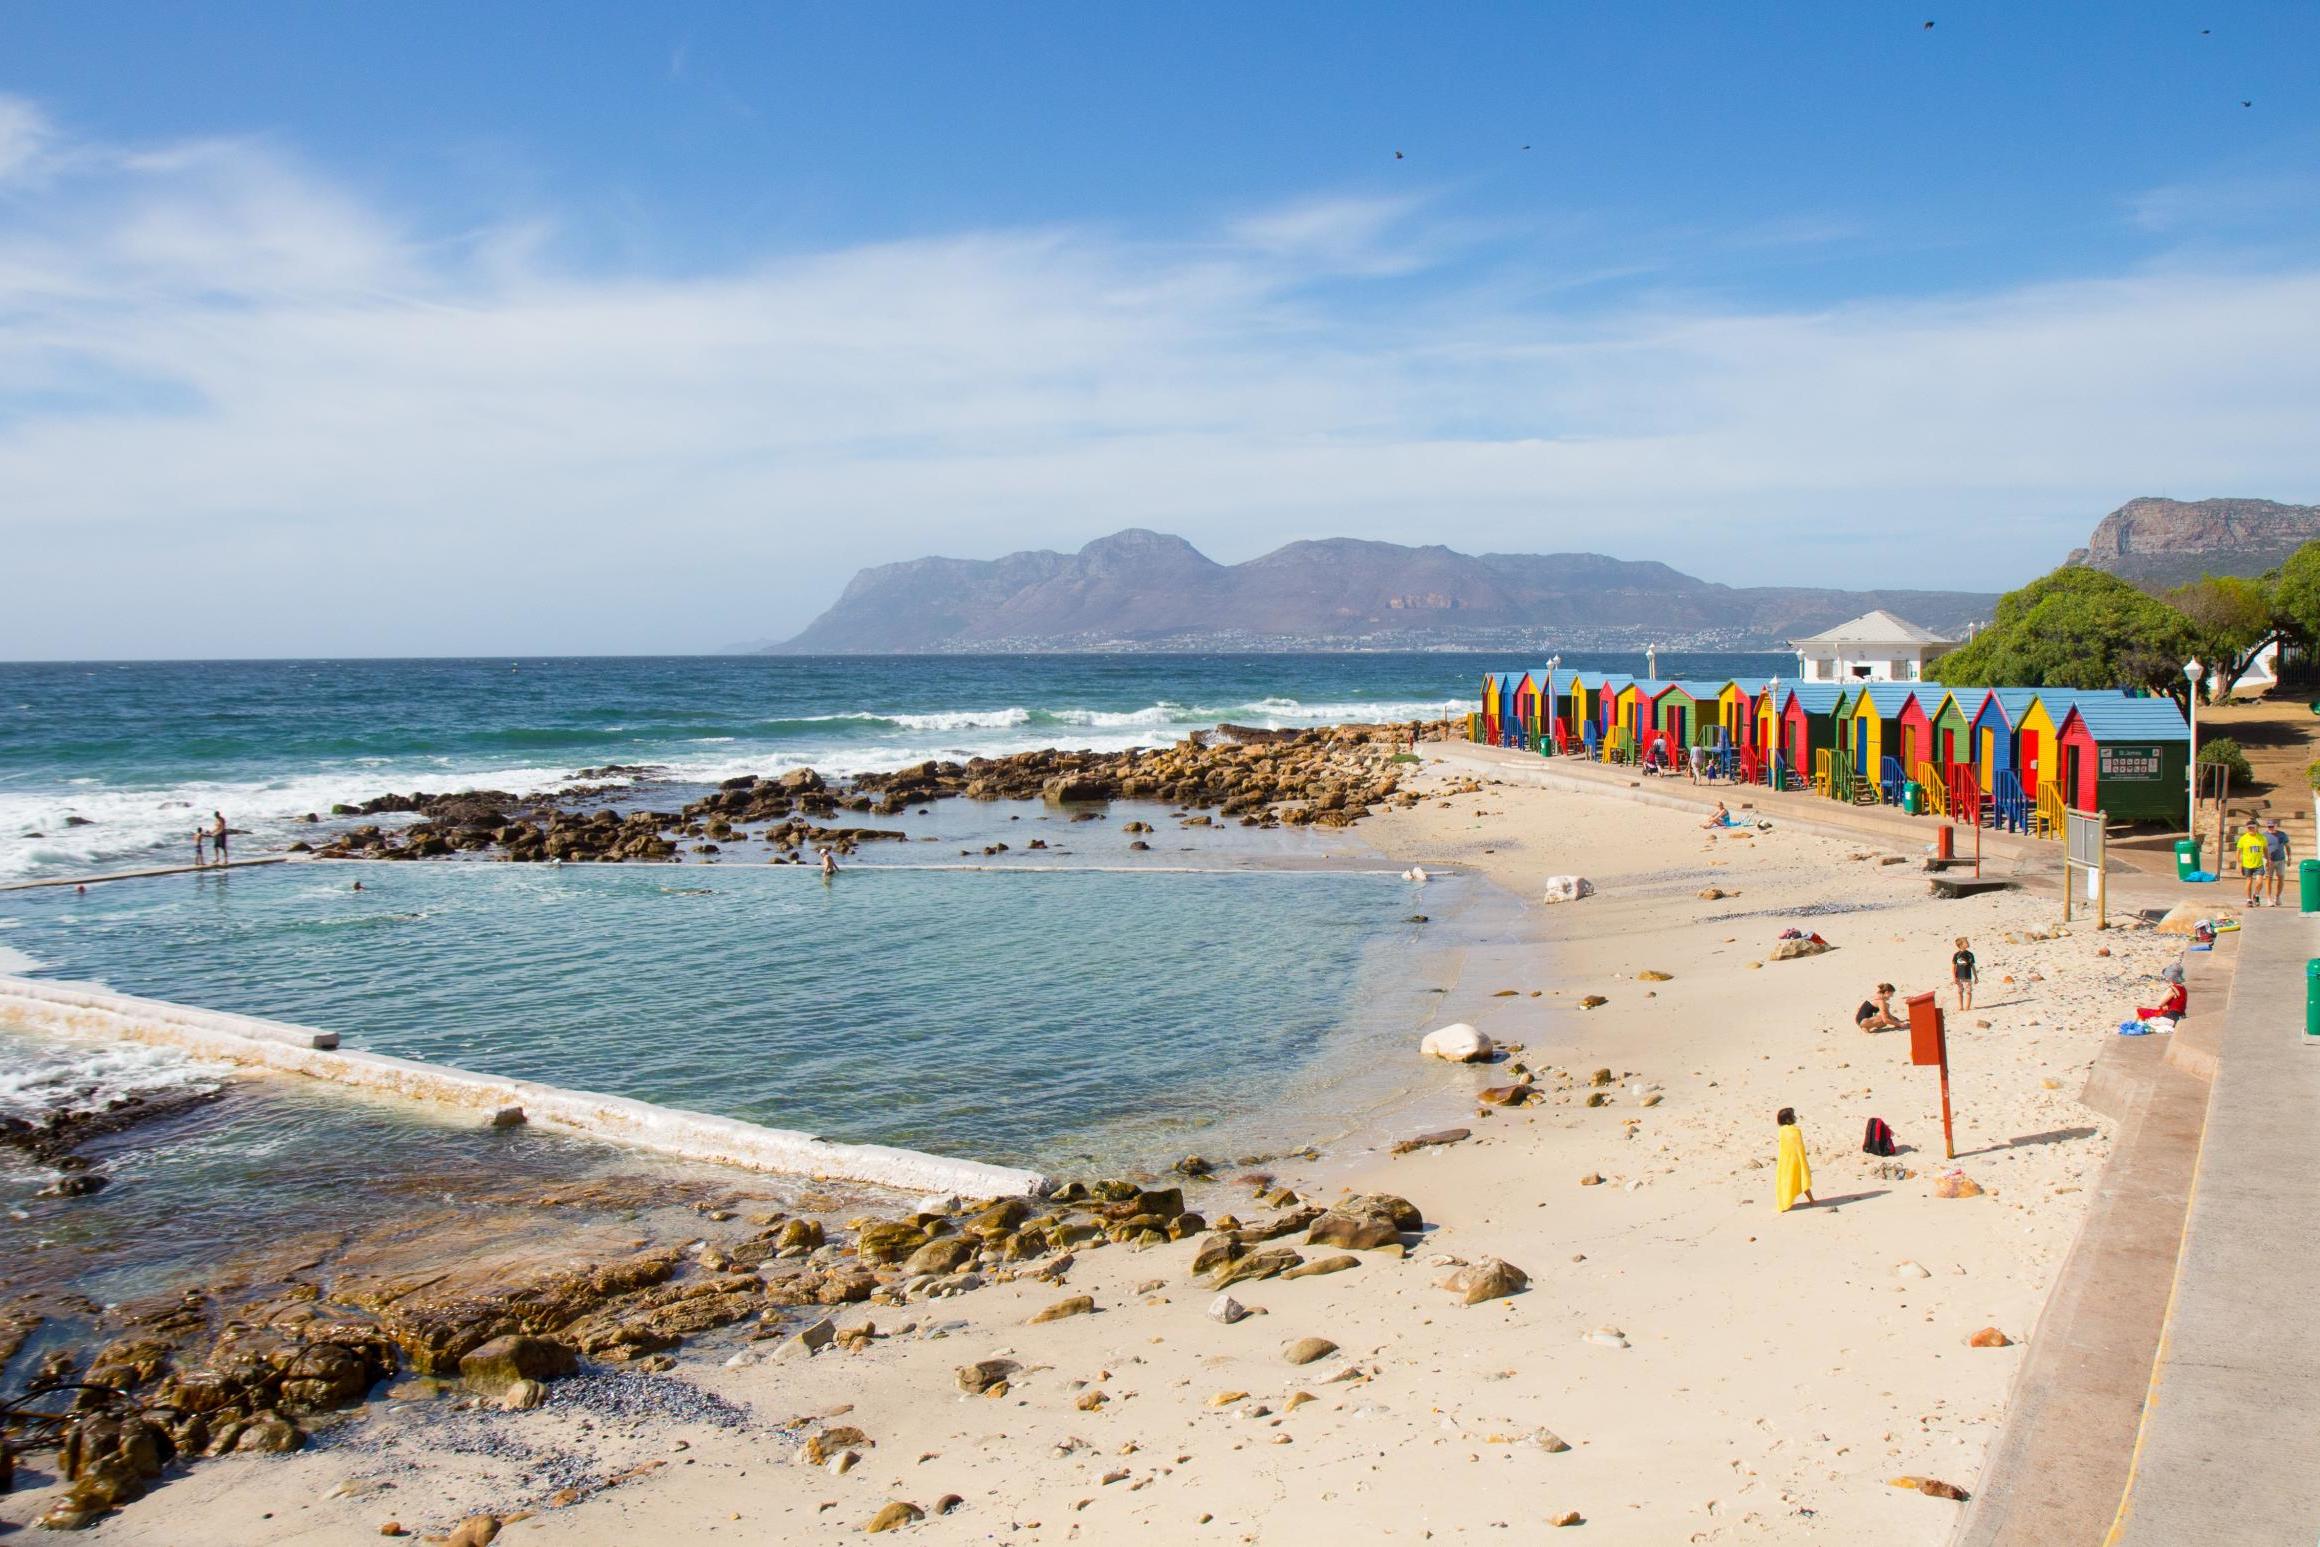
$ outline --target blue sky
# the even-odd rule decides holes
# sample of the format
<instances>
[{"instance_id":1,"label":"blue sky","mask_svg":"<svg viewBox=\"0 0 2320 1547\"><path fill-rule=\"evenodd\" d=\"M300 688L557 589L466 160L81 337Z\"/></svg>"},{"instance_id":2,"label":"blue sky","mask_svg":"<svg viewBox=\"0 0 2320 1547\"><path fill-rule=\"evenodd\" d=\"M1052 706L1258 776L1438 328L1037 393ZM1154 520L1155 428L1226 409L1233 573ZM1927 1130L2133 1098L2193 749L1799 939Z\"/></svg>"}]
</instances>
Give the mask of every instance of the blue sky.
<instances>
[{"instance_id":1,"label":"blue sky","mask_svg":"<svg viewBox=\"0 0 2320 1547\"><path fill-rule=\"evenodd\" d=\"M45 586L0 616L0 657L693 649L794 631L861 565L933 551L982 556L1150 524L1235 561L1298 537L1346 534L1484 550L1592 548L1737 582L2007 586L2057 561L2107 509L2139 493L2320 499L2311 424L2320 421L2320 118L2309 86L2320 17L2313 5L1959 6L1765 6L263 6L15 7L0 45L0 539Z\"/></svg>"}]
</instances>

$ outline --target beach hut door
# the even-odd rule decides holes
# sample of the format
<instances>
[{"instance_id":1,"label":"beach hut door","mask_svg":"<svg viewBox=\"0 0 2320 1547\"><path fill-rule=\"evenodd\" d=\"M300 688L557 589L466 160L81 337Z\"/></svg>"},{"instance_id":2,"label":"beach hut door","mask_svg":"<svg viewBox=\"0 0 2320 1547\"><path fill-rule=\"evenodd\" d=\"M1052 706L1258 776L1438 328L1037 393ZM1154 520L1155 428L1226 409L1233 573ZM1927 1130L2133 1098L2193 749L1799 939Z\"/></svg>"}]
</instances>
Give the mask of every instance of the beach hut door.
<instances>
[{"instance_id":1,"label":"beach hut door","mask_svg":"<svg viewBox=\"0 0 2320 1547\"><path fill-rule=\"evenodd\" d=\"M2025 792L2035 792L2040 786L2040 751L2037 733L2026 729L2021 734L2021 754L2022 786Z\"/></svg>"}]
</instances>

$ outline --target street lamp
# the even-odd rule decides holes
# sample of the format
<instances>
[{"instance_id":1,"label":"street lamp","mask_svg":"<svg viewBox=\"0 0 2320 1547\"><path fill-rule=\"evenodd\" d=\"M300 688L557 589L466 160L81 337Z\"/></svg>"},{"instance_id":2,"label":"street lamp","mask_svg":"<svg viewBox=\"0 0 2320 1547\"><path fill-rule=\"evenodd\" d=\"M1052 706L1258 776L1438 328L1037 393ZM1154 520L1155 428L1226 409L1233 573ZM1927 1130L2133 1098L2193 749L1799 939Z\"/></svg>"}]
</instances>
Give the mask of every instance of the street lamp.
<instances>
[{"instance_id":1,"label":"street lamp","mask_svg":"<svg viewBox=\"0 0 2320 1547\"><path fill-rule=\"evenodd\" d=\"M2197 658L2193 658L2183 668L2187 684L2187 706L2189 733L2189 795L2187 809L2187 838L2197 839L2197 814L2198 754L2196 716L2197 690L2205 669Z\"/></svg>"}]
</instances>

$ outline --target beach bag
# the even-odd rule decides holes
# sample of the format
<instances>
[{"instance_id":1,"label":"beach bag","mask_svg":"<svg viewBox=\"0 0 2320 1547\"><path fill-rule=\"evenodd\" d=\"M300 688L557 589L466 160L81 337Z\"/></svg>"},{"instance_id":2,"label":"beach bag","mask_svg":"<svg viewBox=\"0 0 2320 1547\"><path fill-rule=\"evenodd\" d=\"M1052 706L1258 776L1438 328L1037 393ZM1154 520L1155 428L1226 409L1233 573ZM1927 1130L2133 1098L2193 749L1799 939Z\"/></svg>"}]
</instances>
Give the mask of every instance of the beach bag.
<instances>
[{"instance_id":1,"label":"beach bag","mask_svg":"<svg viewBox=\"0 0 2320 1547\"><path fill-rule=\"evenodd\" d=\"M1882 1118L1870 1117L1866 1124L1862 1148L1865 1153L1882 1157L1892 1157L1896 1152L1894 1136L1888 1124Z\"/></svg>"}]
</instances>

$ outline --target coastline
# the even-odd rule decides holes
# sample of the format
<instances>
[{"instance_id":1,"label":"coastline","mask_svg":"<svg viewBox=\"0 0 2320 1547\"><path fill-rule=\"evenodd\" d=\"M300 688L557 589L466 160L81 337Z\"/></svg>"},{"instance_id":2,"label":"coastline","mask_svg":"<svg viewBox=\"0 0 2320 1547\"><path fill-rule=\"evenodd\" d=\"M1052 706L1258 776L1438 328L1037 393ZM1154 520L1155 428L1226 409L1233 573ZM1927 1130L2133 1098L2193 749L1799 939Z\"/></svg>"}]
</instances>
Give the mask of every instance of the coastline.
<instances>
[{"instance_id":1,"label":"coastline","mask_svg":"<svg viewBox=\"0 0 2320 1547\"><path fill-rule=\"evenodd\" d=\"M1138 1527L1185 1539L1289 1541L1481 1528L1566 1503L1612 1540L1820 1539L1865 1530L1929 1544L1947 1534L1956 1506L1886 1487L1885 1473L1918 1472L1971 1486L2016 1356L1963 1346L1982 1318L2026 1337L2053 1265L2077 1229L2076 1181L2101 1163L2106 1130L2060 1093L2096 1050L2090 940L2043 942L2037 1004L1993 1004L1983 1070L1961 1073L1961 1150L1985 1197L1935 1202L1925 1192L1926 1080L1892 1069L1894 1038L1862 1038L1843 1022L1856 980L1928 954L1961 917L1975 933L2043 928L2049 905L2023 896L1932 904L1915 876L1845 857L1841 841L1800 833L1710 840L1687 815L1595 795L1488 786L1370 820L1356 834L1394 859L1454 864L1517 898L1513 928L1466 950L1444 1010L1524 1047L1547 1099L1516 1111L1455 1104L1472 1139L1395 1158L1389 1144L1449 1109L1418 1087L1316 1161L1272 1168L1307 1198L1383 1188L1415 1201L1430 1225L1407 1259L1366 1251L1348 1272L1235 1286L1232 1295L1272 1313L1225 1328L1201 1315L1214 1293L1184 1271L1193 1243L1079 1252L1066 1287L1093 1296L1096 1314L1023 1326L1063 1286L1028 1276L922 1310L875 1308L859 1351L726 1367L714 1337L680 1355L679 1370L722 1400L797 1418L771 1434L656 1428L670 1467L518 1523L516 1539L619 1542L650 1520L682 1539L778 1528L815 1539L852 1535L888 1501L965 1500L918 1530L955 1541L1012 1528L1031 1541ZM331 1446L288 1459L225 1457L170 1483L172 1542L224 1541L268 1509L291 1541L373 1531L395 1492L323 1497L361 1477L360 1453ZM1765 1105L1777 1099L1803 1106L1830 1208L1777 1217L1764 1199ZM1871 1086L1918 1175L1878 1185L1825 1110ZM1828 957L1749 969L1781 914L1836 890L1860 910L1814 919L1841 947ZM1529 1293L1466 1308L1431 1286L1455 1258L1488 1254L1528 1270ZM835 1427L861 1429L873 1443L853 1473L765 1468L764 1451ZM1030 1366L999 1403L958 1393L950 1368L986 1356ZM1520 901L1545 873L1592 874L1598 896L1555 911ZM495 1505L488 1479L450 1474L426 1524ZM1309 1372L1281 1365L1277 1345L1311 1333L1341 1347ZM105 1539L158 1540L136 1508L95 1528ZM2115 977L2164 947L2114 930L2120 956ZM1245 1189L1217 1184L1192 1206L1250 1212ZM1614 1071L1607 1109L1583 1105L1596 1060ZM1452 1079L1454 1092L1507 1078L1495 1064ZM1709 884L1738 894L1734 907L1699 907ZM1898 1280L1896 1261L1921 1262L1933 1279Z\"/></svg>"}]
</instances>

